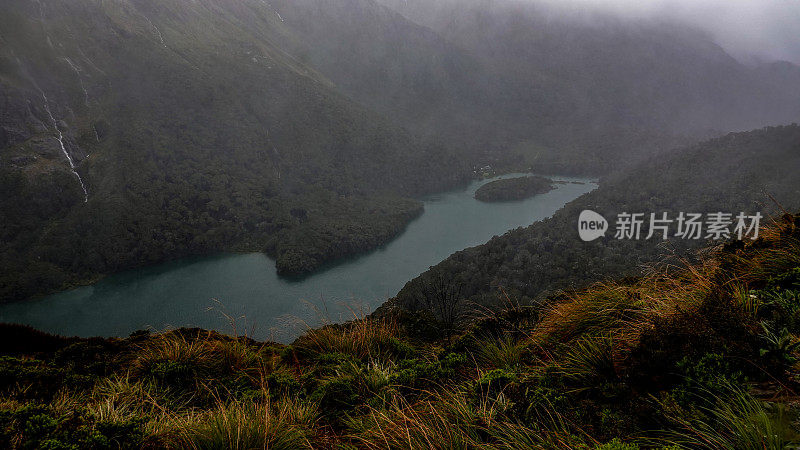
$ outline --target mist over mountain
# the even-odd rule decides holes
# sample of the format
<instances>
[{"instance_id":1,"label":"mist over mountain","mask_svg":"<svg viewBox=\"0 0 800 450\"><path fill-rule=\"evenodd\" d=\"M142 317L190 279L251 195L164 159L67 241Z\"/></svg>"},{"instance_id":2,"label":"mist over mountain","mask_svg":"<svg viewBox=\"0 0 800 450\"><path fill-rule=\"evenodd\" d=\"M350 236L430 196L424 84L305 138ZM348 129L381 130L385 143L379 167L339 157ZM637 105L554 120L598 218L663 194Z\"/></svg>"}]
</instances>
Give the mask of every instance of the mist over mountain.
<instances>
[{"instance_id":1,"label":"mist over mountain","mask_svg":"<svg viewBox=\"0 0 800 450\"><path fill-rule=\"evenodd\" d=\"M262 250L276 257L281 274L307 274L328 261L368 250L390 239L422 211L418 196L456 186L470 177L474 169L488 164L498 169L602 175L709 135L795 121L800 117L800 69L788 62L749 66L737 61L702 31L669 23L639 23L605 15L589 22L544 10L535 4L471 0L463 2L409 0L129 1L102 2L82 1L7 1L0 22L0 99L0 180L4 190L2 231L3 267L7 277L3 298L23 298L123 269L188 255L227 250Z\"/></svg>"},{"instance_id":2,"label":"mist over mountain","mask_svg":"<svg viewBox=\"0 0 800 450\"><path fill-rule=\"evenodd\" d=\"M759 60L763 62L783 60L795 63L800 62L800 46L796 38L796 25L800 17L800 6L795 2L782 1L724 0L495 0L470 3L480 4L483 9L492 10L529 5L536 7L542 14L562 20L592 24L612 17L649 26L655 23L669 23L691 27L706 34L729 53L745 62ZM424 11L414 11L415 7L413 2L389 0L388 4L417 17L423 17L425 12L447 10L460 3L452 0L433 0L425 3Z\"/></svg>"},{"instance_id":3,"label":"mist over mountain","mask_svg":"<svg viewBox=\"0 0 800 450\"><path fill-rule=\"evenodd\" d=\"M800 6L796 2L737 0L706 0L702 1L682 0L589 0L543 1L556 9L562 9L565 14L574 14L580 11L598 11L616 15L630 20L669 21L685 24L704 31L728 52L744 62L751 61L770 62L774 60L783 60L795 63L800 63L800 45L796 38L796 28L800 15Z\"/></svg>"},{"instance_id":4,"label":"mist over mountain","mask_svg":"<svg viewBox=\"0 0 800 450\"><path fill-rule=\"evenodd\" d=\"M18 298L77 279L90 279L97 274L185 255L234 248L268 251L280 260L279 271L302 273L331 258L356 252L388 239L421 210L418 202L402 197L450 187L466 176L468 168L438 143L418 139L337 91L330 80L273 43L266 32L286 31L275 9L259 2L129 2L101 3L87 2L13 2L4 7L2 22L2 152L3 214L3 235L4 298Z\"/></svg>"},{"instance_id":5,"label":"mist over mountain","mask_svg":"<svg viewBox=\"0 0 800 450\"><path fill-rule=\"evenodd\" d=\"M643 450L800 448L800 104L800 0L0 0L0 449L208 448L517 449Z\"/></svg>"}]
</instances>

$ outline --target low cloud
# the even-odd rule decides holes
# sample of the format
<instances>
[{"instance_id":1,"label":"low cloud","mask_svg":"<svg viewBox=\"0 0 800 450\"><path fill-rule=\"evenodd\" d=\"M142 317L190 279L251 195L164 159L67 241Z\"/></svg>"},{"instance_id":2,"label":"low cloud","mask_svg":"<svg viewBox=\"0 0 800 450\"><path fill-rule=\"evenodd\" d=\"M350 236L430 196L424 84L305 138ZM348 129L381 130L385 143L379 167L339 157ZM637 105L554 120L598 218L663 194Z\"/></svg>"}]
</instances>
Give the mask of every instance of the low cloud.
<instances>
[{"instance_id":1,"label":"low cloud","mask_svg":"<svg viewBox=\"0 0 800 450\"><path fill-rule=\"evenodd\" d=\"M690 25L704 30L712 36L716 42L734 56L746 62L754 59L767 60L787 60L800 64L800 0L544 0L547 4L570 11L598 9L631 19L650 19L671 20Z\"/></svg>"}]
</instances>

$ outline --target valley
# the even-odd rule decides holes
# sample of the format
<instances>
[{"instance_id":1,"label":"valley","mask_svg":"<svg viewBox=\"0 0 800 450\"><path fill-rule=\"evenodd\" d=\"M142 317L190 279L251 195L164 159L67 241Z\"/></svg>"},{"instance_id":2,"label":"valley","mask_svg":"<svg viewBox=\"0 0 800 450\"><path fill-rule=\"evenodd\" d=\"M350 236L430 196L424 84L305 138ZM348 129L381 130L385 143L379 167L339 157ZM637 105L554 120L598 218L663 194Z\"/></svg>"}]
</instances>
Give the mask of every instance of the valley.
<instances>
[{"instance_id":1,"label":"valley","mask_svg":"<svg viewBox=\"0 0 800 450\"><path fill-rule=\"evenodd\" d=\"M56 294L37 300L0 305L0 322L24 323L49 332L64 335L124 337L134 331L150 327L160 329L171 326L200 327L230 333L236 329L255 338L290 342L311 326L349 320L356 314L368 314L397 292L405 282L460 249L482 243L493 236L550 216L568 202L596 188L592 180L554 177L567 183L557 185L555 190L520 202L487 204L473 199L475 191L490 180L473 182L468 187L426 197L424 204L425 212L407 226L399 237L369 253L332 264L311 275L299 279L280 277L275 268L275 260L258 253L232 254L186 259L112 275L95 284ZM577 180L587 184L573 184Z\"/></svg>"},{"instance_id":2,"label":"valley","mask_svg":"<svg viewBox=\"0 0 800 450\"><path fill-rule=\"evenodd\" d=\"M498 170L599 176L611 174L720 132L793 121L798 115L800 72L793 64L745 66L701 34L659 24L653 37L624 22L601 16L602 28L556 17L541 9L526 7L500 8L488 15L476 1L457 11L445 0L433 12L420 3L364 0L240 1L128 1L112 3L10 0L0 21L0 87L3 107L0 122L0 186L6 194L0 203L0 300L4 302L25 300L90 282L112 273L186 257L229 251L261 251L276 259L276 270L283 276L304 276L337 259L348 258L387 243L421 212L419 198L466 184L477 168L490 164ZM469 29L482 29L483 40L470 36ZM491 42L510 42L502 52ZM642 74L641 64L658 69ZM519 25L503 27L513 16Z\"/></svg>"},{"instance_id":3,"label":"valley","mask_svg":"<svg viewBox=\"0 0 800 450\"><path fill-rule=\"evenodd\" d=\"M372 449L691 450L800 448L800 69L800 2L751 0L1 0L0 5L0 449Z\"/></svg>"}]
</instances>

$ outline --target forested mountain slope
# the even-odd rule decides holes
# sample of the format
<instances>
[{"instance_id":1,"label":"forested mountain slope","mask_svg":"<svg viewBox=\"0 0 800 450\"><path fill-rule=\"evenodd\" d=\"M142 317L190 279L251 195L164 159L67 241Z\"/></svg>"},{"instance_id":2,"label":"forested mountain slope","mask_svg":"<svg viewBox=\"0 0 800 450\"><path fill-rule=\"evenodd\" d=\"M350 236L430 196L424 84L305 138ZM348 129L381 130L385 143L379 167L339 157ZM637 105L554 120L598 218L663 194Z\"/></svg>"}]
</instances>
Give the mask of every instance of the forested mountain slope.
<instances>
[{"instance_id":1,"label":"forested mountain slope","mask_svg":"<svg viewBox=\"0 0 800 450\"><path fill-rule=\"evenodd\" d=\"M549 171L604 173L714 130L797 120L800 79L796 66L782 63L751 69L736 62L705 37L694 32L608 20L596 27L544 18L534 10L510 8L511 2L467 3L455 10L445 1L441 10L411 14L401 7L423 7L417 2L385 5L372 0L204 0L36 1L8 0L0 18L0 177L4 195L0 201L1 300L24 298L121 269L187 255L223 250L265 250L276 257L279 272L303 274L330 260L370 248L390 238L421 211L421 204L408 198L456 185L479 163Z\"/></svg>"},{"instance_id":2,"label":"forested mountain slope","mask_svg":"<svg viewBox=\"0 0 800 450\"><path fill-rule=\"evenodd\" d=\"M3 104L0 128L2 201L2 299L9 300L56 288L69 281L177 256L223 249L265 249L278 257L278 269L292 274L309 270L326 260L372 247L393 235L422 208L418 202L402 198L448 187L461 180L468 171L442 147L416 138L337 92L330 81L251 30L255 25L267 29L284 27L276 12L260 2L87 2L6 2L0 22L0 92ZM239 21L246 11L249 23Z\"/></svg>"},{"instance_id":3,"label":"forested mountain slope","mask_svg":"<svg viewBox=\"0 0 800 450\"><path fill-rule=\"evenodd\" d=\"M395 304L411 308L423 307L429 300L443 296L460 300L464 309L474 308L474 304L494 304L506 297L503 292L522 302L540 299L561 289L578 288L606 278L637 274L646 265L663 258L690 258L695 250L708 243L705 239L683 239L674 237L676 223L672 224L670 238L665 242L657 237L647 240L650 212L660 217L665 211L673 221L680 212L689 213L767 213L781 210L768 196L790 211L800 207L800 126L792 125L731 134L701 143L665 157L653 159L626 173L609 177L601 182L600 188L570 203L552 217L527 227L513 230L482 245L458 252L407 284L394 300ZM595 210L608 220L610 230L599 240L584 242L578 236L578 216L583 209ZM616 216L622 212L646 214L640 240L615 239Z\"/></svg>"},{"instance_id":4,"label":"forested mountain slope","mask_svg":"<svg viewBox=\"0 0 800 450\"><path fill-rule=\"evenodd\" d=\"M414 21L434 30L443 38L471 56L486 71L487 87L502 109L494 111L507 125L496 136L514 153L519 153L534 166L563 168L574 167L593 168L598 173L681 142L675 136L709 136L730 131L743 131L766 125L778 125L800 121L800 71L793 63L772 63L754 67L739 63L704 33L690 27L666 21L625 19L600 10L557 2L505 0L379 0Z\"/></svg>"}]
</instances>

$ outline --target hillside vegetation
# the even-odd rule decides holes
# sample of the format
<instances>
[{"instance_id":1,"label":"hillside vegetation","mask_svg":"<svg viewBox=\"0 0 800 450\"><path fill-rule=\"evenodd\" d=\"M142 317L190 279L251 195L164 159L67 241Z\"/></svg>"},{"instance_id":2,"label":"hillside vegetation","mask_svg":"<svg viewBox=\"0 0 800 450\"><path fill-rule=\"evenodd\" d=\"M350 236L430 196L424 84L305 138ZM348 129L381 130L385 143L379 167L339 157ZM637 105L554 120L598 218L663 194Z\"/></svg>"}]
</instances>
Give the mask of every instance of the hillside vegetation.
<instances>
[{"instance_id":1,"label":"hillside vegetation","mask_svg":"<svg viewBox=\"0 0 800 450\"><path fill-rule=\"evenodd\" d=\"M535 8L521 8L514 2L406 2L363 0L138 0L103 2L88 0L8 0L0 17L0 189L0 301L14 301L92 281L111 272L186 256L224 251L263 251L274 257L280 274L305 275L329 261L371 249L397 235L420 210L419 197L464 183L474 168L489 164L502 170L535 170L539 173L607 173L705 135L797 119L800 69L788 63L750 67L739 63L699 32L654 24L647 27L603 17L600 28L553 18Z\"/></svg>"},{"instance_id":2,"label":"hillside vegetation","mask_svg":"<svg viewBox=\"0 0 800 450\"><path fill-rule=\"evenodd\" d=\"M758 241L733 242L705 252L697 264L681 267L665 266L644 277L599 285L553 297L536 307L521 307L510 299L503 310L474 313L467 327L452 328L428 314L397 311L380 319L362 319L312 330L288 346L186 329L154 334L142 332L125 339L66 339L7 324L0 329L0 444L5 448L372 448L667 449L690 448L783 449L800 442L797 425L800 354L800 216L785 215L761 231Z\"/></svg>"},{"instance_id":3,"label":"hillside vegetation","mask_svg":"<svg viewBox=\"0 0 800 450\"><path fill-rule=\"evenodd\" d=\"M379 0L414 22L434 30L442 38L471 57L483 72L479 89L489 100L484 125L475 127L491 137L491 141L542 173L574 170L596 174L607 173L654 154L726 132L800 121L800 68L788 62L772 62L751 67L734 59L704 32L663 19L629 21L603 11L602 6L588 4L570 10L570 3L510 0ZM680 137L692 137L689 143Z\"/></svg>"},{"instance_id":4,"label":"hillside vegetation","mask_svg":"<svg viewBox=\"0 0 800 450\"><path fill-rule=\"evenodd\" d=\"M341 94L328 79L275 45L269 37L286 27L273 9L261 2L174 1L98 2L48 2L8 1L0 18L0 97L3 107L0 116L0 250L0 301L18 300L96 278L102 274L188 255L227 250L265 251L275 257L279 273L303 274L332 259L364 251L387 241L421 212L421 202L409 198L454 186L467 178L469 168L441 144L418 138ZM75 162L73 173L65 153Z\"/></svg>"},{"instance_id":5,"label":"hillside vegetation","mask_svg":"<svg viewBox=\"0 0 800 450\"><path fill-rule=\"evenodd\" d=\"M525 177L507 178L490 182L480 187L474 194L475 199L486 202L491 202L521 200L538 194L542 194L554 189L552 180L543 177L535 176L527 176Z\"/></svg>"},{"instance_id":6,"label":"hillside vegetation","mask_svg":"<svg viewBox=\"0 0 800 450\"><path fill-rule=\"evenodd\" d=\"M526 227L512 230L482 245L457 252L404 286L395 299L395 303L409 309L423 307L428 298L456 293L462 298L462 307L469 308L471 304L494 305L503 299L501 289L524 304L546 296L560 289L581 288L594 281L637 274L642 267L665 258L692 258L693 252L709 243L704 239L682 239L671 236L665 241L657 237L646 240L650 220L645 221L640 239L615 239L614 224L619 213L661 214L665 212L674 220L679 213L747 212L769 214L780 209L775 200L787 210L800 209L800 125L791 125L731 134L704 142L640 164L631 170L602 179L598 189L573 201L549 218ZM610 229L602 239L584 243L578 236L577 223L580 212L585 209L596 211L608 220Z\"/></svg>"}]
</instances>

